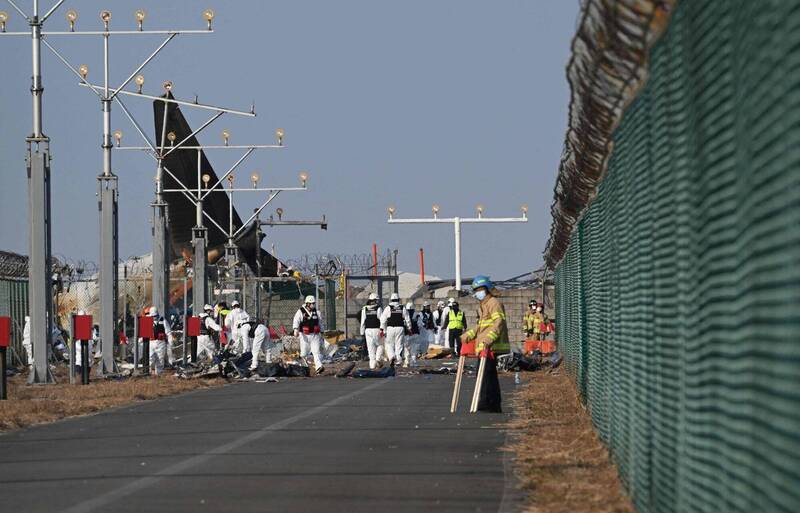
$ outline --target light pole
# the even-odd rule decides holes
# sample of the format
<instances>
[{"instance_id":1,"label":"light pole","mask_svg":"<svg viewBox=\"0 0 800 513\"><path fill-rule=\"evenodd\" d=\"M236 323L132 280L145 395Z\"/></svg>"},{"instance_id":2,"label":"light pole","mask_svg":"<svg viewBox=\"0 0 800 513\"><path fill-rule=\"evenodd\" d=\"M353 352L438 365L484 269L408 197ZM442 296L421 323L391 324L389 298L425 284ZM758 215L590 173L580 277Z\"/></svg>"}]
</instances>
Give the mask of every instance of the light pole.
<instances>
[{"instance_id":1,"label":"light pole","mask_svg":"<svg viewBox=\"0 0 800 513\"><path fill-rule=\"evenodd\" d=\"M387 211L389 215L388 224L452 224L454 228L455 254L455 289L460 292L462 283L461 268L461 224L482 224L487 223L491 224L502 223L526 223L528 220L527 212L528 212L527 206L521 207L522 217L516 218L489 218L483 216L484 208L481 204L476 207L478 216L474 218L462 218L458 217L448 218L439 218L440 207L437 205L433 205L432 210L433 214L433 218L421 218L399 219L393 218L396 211L395 207L389 207Z\"/></svg>"},{"instance_id":2,"label":"light pole","mask_svg":"<svg viewBox=\"0 0 800 513\"><path fill-rule=\"evenodd\" d=\"M33 0L32 15L28 15L12 1L8 0L9 4L26 20L30 28L30 32L7 32L6 27L9 16L5 11L0 11L0 36L31 36L32 78L31 84L32 110L32 132L26 139L26 164L28 181L29 283L29 298L30 334L35 360L34 368L28 379L29 383L42 384L55 382L48 365L48 352L52 330L53 314L50 282L51 248L50 156L49 149L50 139L43 132L42 109L43 85L41 69L41 58L42 28L45 22L65 0L60 0L40 18L39 13L39 0Z\"/></svg>"},{"instance_id":3,"label":"light pole","mask_svg":"<svg viewBox=\"0 0 800 513\"><path fill-rule=\"evenodd\" d=\"M48 292L37 281L39 259L49 262L50 253L49 158L49 141L41 132L41 47L42 43L89 88L100 98L103 121L102 149L103 153L103 171L98 177L98 190L100 217L100 335L104 345L101 371L104 375L116 372L113 351L117 336L115 326L118 310L118 271L116 267L118 259L118 178L112 171L111 158L112 146L111 119L111 103L116 100L125 111L118 94L136 77L138 85L138 73L178 34L207 34L212 32L211 23L215 15L212 9L204 10L203 15L207 23L207 30L144 30L145 10L134 11L137 30L108 30L112 16L110 10L102 10L99 15L103 25L103 31L75 31L78 14L74 9L66 13L70 31L41 32L42 23L65 2L60 0L39 20L38 15L38 0L33 1L34 14L30 18L11 0L6 0L29 22L33 44L33 63L34 131L32 142L44 143L42 152L36 151L29 160L29 172L31 189L37 192L30 197L31 249L31 275L31 292L32 340L37 341L36 324L47 329L46 336L40 337L43 348L33 350L44 354L50 334L50 318L40 320L41 312L52 311L52 300L38 298L39 294ZM111 35L167 35L166 39L114 90L109 87L109 44ZM103 40L103 86L95 86L87 82L88 65L74 66L46 39L53 36L100 36ZM51 378L39 376L47 368L39 370L38 365L31 377L33 382L49 382ZM0 35L28 35L24 32L8 32L2 31ZM47 358L37 358L46 363Z\"/></svg>"},{"instance_id":4,"label":"light pole","mask_svg":"<svg viewBox=\"0 0 800 513\"><path fill-rule=\"evenodd\" d=\"M205 246L205 235L207 230L203 224L203 217L207 219L222 232L226 234L225 255L227 266L231 269L237 264L238 252L234 240L282 191L307 191L308 174L304 172L300 173L301 187L257 187L261 177L257 172L253 172L250 177L252 188L237 188L233 187L234 177L233 172L243 159L241 159L209 188L211 177L207 174L199 175L197 190L189 189L178 181L180 188L176 189L163 189L164 193L181 193L196 206L196 218L197 226L193 229L194 249L195 253L193 263L194 269L193 296L195 312L201 311L207 299L207 286L205 268L206 257ZM254 192L267 193L267 198L238 229L233 222L233 192ZM206 197L213 193L222 193L229 196L229 218L228 229L224 228L207 213L203 209L203 203ZM202 282L201 289L195 290L198 285L198 275ZM229 187L225 188L221 185L227 178ZM204 148L219 148L221 147L205 146ZM221 148L230 148L229 145ZM200 170L198 165L198 175Z\"/></svg>"},{"instance_id":5,"label":"light pole","mask_svg":"<svg viewBox=\"0 0 800 513\"><path fill-rule=\"evenodd\" d=\"M199 104L172 100L173 102L201 108L207 108L218 111L210 120L176 145L177 138L174 132L166 132L166 121L164 121L162 131L170 143L168 147L155 151L149 146L119 146L119 150L136 150L148 152L157 162L156 189L156 203L162 204L164 209L164 218L155 217L165 224L166 204L163 198L163 193L180 193L196 207L196 225L192 228L193 262L193 312L202 312L208 296L208 289L206 268L207 252L207 229L204 225L204 216L222 232L228 234L232 232L232 207L229 212L231 221L227 230L221 227L203 208L205 198L216 188L227 178L233 176L233 172L257 149L283 149L284 130L276 129L277 144L271 144L229 145L230 131L222 130L224 145L190 145L186 143L223 113L254 116L253 111L249 113ZM238 151L245 150L243 154L208 191L211 176L202 172L202 152L210 150L227 150ZM163 160L174 151L196 151L197 167L196 189L188 187L163 164ZM166 277L163 285L157 292L155 281L153 289L154 305L159 306L158 300L166 304ZM168 190L163 189L163 175L165 171L181 188ZM156 248L161 244L166 244L165 228L162 242L162 236L156 234L154 240L154 267L156 267ZM168 263L165 250L159 253L160 268L167 268L159 275L168 273ZM262 209L256 209L256 217ZM134 126L138 126L130 115Z\"/></svg>"},{"instance_id":6,"label":"light pole","mask_svg":"<svg viewBox=\"0 0 800 513\"><path fill-rule=\"evenodd\" d=\"M156 162L155 195L154 207L153 254L154 277L153 286L153 305L165 312L168 294L167 285L169 280L168 241L166 225L167 213L167 204L163 196L165 192L163 182L165 172L181 186L180 192L196 206L196 224L192 231L192 243L194 248L193 267L193 312L201 312L207 298L206 255L207 229L203 225L203 203L204 195L201 189L202 176L211 176L202 174L202 154L204 150L246 150L225 176L229 175L255 151L259 149L279 149L284 147L283 142L284 133L282 129L276 130L277 144L271 145L229 145L230 131L223 130L224 145L197 145L195 136L205 129L225 113L254 118L256 112L253 106L249 112L220 107L194 102L178 100L169 97L172 89L172 83L168 81L164 85L169 87L164 96L158 97L124 91L120 93L146 97L164 103L161 124L161 142L157 147L151 143L128 110L123 110L147 146L117 146L121 150L135 150L147 152ZM198 109L214 111L212 117L186 137L179 141L175 132L166 130L169 105L183 105ZM164 163L165 159L175 151L192 151L196 153L197 165L197 190L187 187ZM141 83L145 82L142 76Z\"/></svg>"}]
</instances>

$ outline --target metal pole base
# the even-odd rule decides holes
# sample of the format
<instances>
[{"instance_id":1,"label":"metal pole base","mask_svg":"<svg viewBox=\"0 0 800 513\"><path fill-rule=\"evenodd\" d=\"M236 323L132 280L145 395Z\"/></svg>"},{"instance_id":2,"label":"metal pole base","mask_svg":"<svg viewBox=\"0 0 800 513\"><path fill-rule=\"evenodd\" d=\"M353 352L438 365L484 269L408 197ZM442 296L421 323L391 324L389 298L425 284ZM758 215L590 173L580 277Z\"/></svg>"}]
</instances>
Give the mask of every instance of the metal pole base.
<instances>
[{"instance_id":1,"label":"metal pole base","mask_svg":"<svg viewBox=\"0 0 800 513\"><path fill-rule=\"evenodd\" d=\"M51 384L56 382L49 366L50 341L52 333L51 256L50 170L49 149L49 139L43 136L38 138L32 136L27 139L27 165L29 197L29 232L30 236L29 257L29 292L28 297L30 312L30 338L33 346L34 364L28 379L28 384Z\"/></svg>"},{"instance_id":2,"label":"metal pole base","mask_svg":"<svg viewBox=\"0 0 800 513\"><path fill-rule=\"evenodd\" d=\"M89 374L90 370L89 359L90 357L89 352L88 341L82 340L81 343L81 353L82 357L81 368L81 385L88 385L90 380L90 376Z\"/></svg>"},{"instance_id":3,"label":"metal pole base","mask_svg":"<svg viewBox=\"0 0 800 513\"><path fill-rule=\"evenodd\" d=\"M114 357L114 349L117 344L116 322L118 315L118 272L117 268L118 254L118 178L112 174L98 176L100 219L100 335L102 342L102 362L100 370L102 376L115 375L118 371Z\"/></svg>"},{"instance_id":4,"label":"metal pole base","mask_svg":"<svg viewBox=\"0 0 800 513\"><path fill-rule=\"evenodd\" d=\"M144 337L142 344L142 358L141 356L142 372L141 370L142 375L149 375L150 373L149 348L150 350L150 339Z\"/></svg>"},{"instance_id":5,"label":"metal pole base","mask_svg":"<svg viewBox=\"0 0 800 513\"><path fill-rule=\"evenodd\" d=\"M0 347L0 400L7 400L7 389L6 366L6 347Z\"/></svg>"},{"instance_id":6,"label":"metal pole base","mask_svg":"<svg viewBox=\"0 0 800 513\"><path fill-rule=\"evenodd\" d=\"M206 238L207 228L197 226L193 228L193 240L194 252L192 266L193 264L192 290L193 302L193 311L194 315L198 315L203 312L203 308L208 299L208 285L206 269Z\"/></svg>"}]
</instances>

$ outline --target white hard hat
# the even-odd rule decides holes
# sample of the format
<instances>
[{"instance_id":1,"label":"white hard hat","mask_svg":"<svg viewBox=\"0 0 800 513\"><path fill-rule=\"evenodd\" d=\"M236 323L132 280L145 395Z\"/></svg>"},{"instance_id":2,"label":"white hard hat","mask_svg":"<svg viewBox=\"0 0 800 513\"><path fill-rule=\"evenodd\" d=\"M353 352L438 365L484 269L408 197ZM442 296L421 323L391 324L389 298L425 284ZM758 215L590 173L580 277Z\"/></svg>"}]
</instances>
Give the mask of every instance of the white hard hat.
<instances>
[{"instance_id":1,"label":"white hard hat","mask_svg":"<svg viewBox=\"0 0 800 513\"><path fill-rule=\"evenodd\" d=\"M79 311L78 309L77 315L86 315L86 314L85 310L81 309ZM26 319L28 319L28 316L26 316Z\"/></svg>"},{"instance_id":2,"label":"white hard hat","mask_svg":"<svg viewBox=\"0 0 800 513\"><path fill-rule=\"evenodd\" d=\"M232 307L236 307L241 305L240 304L238 300L233 300L231 304Z\"/></svg>"},{"instance_id":3,"label":"white hard hat","mask_svg":"<svg viewBox=\"0 0 800 513\"><path fill-rule=\"evenodd\" d=\"M249 314L245 313L242 313L239 317L240 324L241 323L246 323L250 321L250 317Z\"/></svg>"},{"instance_id":4,"label":"white hard hat","mask_svg":"<svg viewBox=\"0 0 800 513\"><path fill-rule=\"evenodd\" d=\"M373 301L373 300L376 301L378 300L378 296L375 292L369 294L368 300Z\"/></svg>"},{"instance_id":5,"label":"white hard hat","mask_svg":"<svg viewBox=\"0 0 800 513\"><path fill-rule=\"evenodd\" d=\"M408 302L405 307L410 310L410 309L414 309L414 304L412 302Z\"/></svg>"},{"instance_id":6,"label":"white hard hat","mask_svg":"<svg viewBox=\"0 0 800 513\"><path fill-rule=\"evenodd\" d=\"M445 306L445 302L441 300L440 300L437 302L437 306Z\"/></svg>"},{"instance_id":7,"label":"white hard hat","mask_svg":"<svg viewBox=\"0 0 800 513\"><path fill-rule=\"evenodd\" d=\"M312 295L307 295L305 299L305 304L315 304L316 302L316 300L314 296Z\"/></svg>"},{"instance_id":8,"label":"white hard hat","mask_svg":"<svg viewBox=\"0 0 800 513\"><path fill-rule=\"evenodd\" d=\"M390 301L399 301L400 299L400 297L398 293L392 293L390 297Z\"/></svg>"},{"instance_id":9,"label":"white hard hat","mask_svg":"<svg viewBox=\"0 0 800 513\"><path fill-rule=\"evenodd\" d=\"M449 303L447 304L451 304L455 303L455 299L451 297L449 297L447 302Z\"/></svg>"},{"instance_id":10,"label":"white hard hat","mask_svg":"<svg viewBox=\"0 0 800 513\"><path fill-rule=\"evenodd\" d=\"M432 304L428 301L426 301L423 303L423 307L428 307Z\"/></svg>"},{"instance_id":11,"label":"white hard hat","mask_svg":"<svg viewBox=\"0 0 800 513\"><path fill-rule=\"evenodd\" d=\"M203 308L205 312L206 311L210 311L214 309L213 308L211 305L207 304L205 304Z\"/></svg>"},{"instance_id":12,"label":"white hard hat","mask_svg":"<svg viewBox=\"0 0 800 513\"><path fill-rule=\"evenodd\" d=\"M153 306L149 308L149 316L153 317L158 316L158 311L157 307Z\"/></svg>"}]
</instances>

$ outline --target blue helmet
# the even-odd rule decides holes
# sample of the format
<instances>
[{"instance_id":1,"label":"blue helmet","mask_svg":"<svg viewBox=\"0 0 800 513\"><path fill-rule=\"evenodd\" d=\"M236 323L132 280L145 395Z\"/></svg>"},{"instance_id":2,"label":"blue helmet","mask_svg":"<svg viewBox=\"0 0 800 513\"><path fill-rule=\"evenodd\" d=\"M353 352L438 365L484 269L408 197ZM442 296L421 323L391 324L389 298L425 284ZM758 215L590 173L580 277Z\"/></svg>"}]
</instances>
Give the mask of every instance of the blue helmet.
<instances>
[{"instance_id":1,"label":"blue helmet","mask_svg":"<svg viewBox=\"0 0 800 513\"><path fill-rule=\"evenodd\" d=\"M471 286L473 291L484 286L487 290L491 290L494 286L489 277L484 275L479 275L474 278Z\"/></svg>"}]
</instances>

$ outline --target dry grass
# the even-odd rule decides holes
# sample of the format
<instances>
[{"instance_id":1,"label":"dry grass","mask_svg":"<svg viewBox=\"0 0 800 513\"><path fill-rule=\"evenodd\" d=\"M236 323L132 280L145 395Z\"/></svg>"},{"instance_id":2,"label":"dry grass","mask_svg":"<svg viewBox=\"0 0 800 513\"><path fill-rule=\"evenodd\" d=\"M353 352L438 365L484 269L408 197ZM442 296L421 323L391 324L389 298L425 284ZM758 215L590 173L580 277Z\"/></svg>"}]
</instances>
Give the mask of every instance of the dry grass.
<instances>
[{"instance_id":1,"label":"dry grass","mask_svg":"<svg viewBox=\"0 0 800 513\"><path fill-rule=\"evenodd\" d=\"M101 411L113 407L180 393L191 390L219 386L226 383L222 380L206 380L202 379L184 380L176 378L172 375L163 375L157 378L153 377L132 378L122 381L93 380L88 386L70 385L66 375L57 375L58 384L45 386L26 386L26 376L22 375L9 379L8 401L0 401L0 432L22 428L36 424L51 422L59 419Z\"/></svg>"},{"instance_id":2,"label":"dry grass","mask_svg":"<svg viewBox=\"0 0 800 513\"><path fill-rule=\"evenodd\" d=\"M515 398L515 419L511 425L519 434L511 447L515 454L516 469L530 498L528 511L534 513L634 513L634 509L623 489L614 464L610 461L608 452L595 434L590 418L580 402L575 387L567 375L561 371L552 375L541 372L527 374L528 380Z\"/></svg>"}]
</instances>

